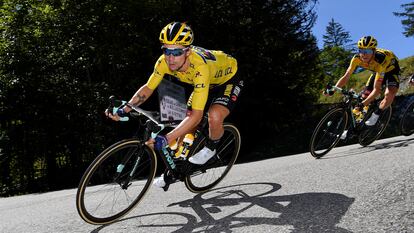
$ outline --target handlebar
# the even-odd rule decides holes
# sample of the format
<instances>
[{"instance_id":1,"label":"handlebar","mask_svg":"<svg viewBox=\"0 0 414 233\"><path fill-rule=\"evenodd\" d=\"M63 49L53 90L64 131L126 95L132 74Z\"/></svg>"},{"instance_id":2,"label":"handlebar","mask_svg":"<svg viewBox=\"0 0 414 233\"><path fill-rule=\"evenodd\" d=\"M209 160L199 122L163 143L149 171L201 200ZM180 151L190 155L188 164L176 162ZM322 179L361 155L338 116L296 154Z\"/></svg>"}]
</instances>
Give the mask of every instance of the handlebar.
<instances>
[{"instance_id":1,"label":"handlebar","mask_svg":"<svg viewBox=\"0 0 414 233\"><path fill-rule=\"evenodd\" d=\"M166 127L174 127L178 124L174 123L161 123L159 119L159 113L157 112L144 110L127 102L128 101L119 100L114 96L110 96L109 99L110 104L108 108L108 112L112 113L112 109L116 106L120 106L117 108L123 108L121 107L127 106L133 110L128 113L132 116L136 117L143 116L147 119L153 123L151 124L147 124L147 127L152 133L151 137L155 138L158 133Z\"/></svg>"},{"instance_id":2,"label":"handlebar","mask_svg":"<svg viewBox=\"0 0 414 233\"><path fill-rule=\"evenodd\" d=\"M343 89L339 87L335 86L328 85L327 88L328 89L333 89L333 90L341 92L344 96L345 95L352 97L356 99L359 99L359 95L358 95L352 90Z\"/></svg>"},{"instance_id":3,"label":"handlebar","mask_svg":"<svg viewBox=\"0 0 414 233\"><path fill-rule=\"evenodd\" d=\"M141 116L142 115L144 116L153 122L157 124L161 124L160 123L157 119L156 114L152 113L154 112L146 111L125 101L116 99L116 97L114 96L110 96L109 99L110 104L108 108L109 112L111 112L111 109L115 107L115 106L119 106L119 108L121 108L125 106L127 106L132 109L135 113L134 115L131 111L130 114L137 116Z\"/></svg>"}]
</instances>

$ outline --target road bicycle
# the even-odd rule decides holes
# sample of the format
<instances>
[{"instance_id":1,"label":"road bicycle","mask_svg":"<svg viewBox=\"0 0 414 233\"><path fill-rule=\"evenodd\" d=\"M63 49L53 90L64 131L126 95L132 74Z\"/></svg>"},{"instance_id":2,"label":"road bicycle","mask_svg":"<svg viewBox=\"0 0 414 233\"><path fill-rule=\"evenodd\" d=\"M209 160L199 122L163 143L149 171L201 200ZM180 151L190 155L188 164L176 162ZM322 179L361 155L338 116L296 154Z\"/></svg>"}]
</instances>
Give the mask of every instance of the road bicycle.
<instances>
[{"instance_id":1,"label":"road bicycle","mask_svg":"<svg viewBox=\"0 0 414 233\"><path fill-rule=\"evenodd\" d=\"M135 106L127 105L132 109L130 116L138 119L139 127L136 136L118 142L110 146L97 156L87 169L81 179L78 188L76 198L76 205L78 213L83 220L91 224L106 224L116 221L131 211L142 200L152 184L157 171L157 158L160 158L165 165L164 179L167 183L163 190L167 191L170 184L180 181L184 182L187 189L192 192L197 193L206 192L215 186L227 175L237 158L240 150L241 140L239 131L232 123L223 123L224 133L217 148L217 154L204 165L191 164L187 159L203 148L208 137L208 125L207 114L205 114L195 133L194 143L190 148L189 155L185 158L176 158L173 151L168 148L157 151L144 143L151 137L155 138L158 134L176 127L178 123L170 122L164 123L160 121L159 112L147 111ZM119 102L112 99L110 109L114 105L113 102Z\"/></svg>"},{"instance_id":2,"label":"road bicycle","mask_svg":"<svg viewBox=\"0 0 414 233\"><path fill-rule=\"evenodd\" d=\"M408 136L414 133L414 99L411 99L411 97L407 106L403 112L401 116L401 119L399 123L399 126L401 134L405 136Z\"/></svg>"},{"instance_id":3,"label":"road bicycle","mask_svg":"<svg viewBox=\"0 0 414 233\"><path fill-rule=\"evenodd\" d=\"M309 146L311 155L316 158L321 158L334 148L341 139L341 136L346 129L347 131L347 140L357 137L360 145L367 146L379 138L384 131L390 120L392 112L392 106L389 107L383 111L375 125L366 127L365 122L371 115L378 106L380 102L379 100L375 100L370 104L369 109L359 121L352 111L357 104L360 103L361 99L353 90L348 90L333 86L332 88L341 93L344 97L343 101L336 107L327 112L318 124L315 129L312 135Z\"/></svg>"}]
</instances>

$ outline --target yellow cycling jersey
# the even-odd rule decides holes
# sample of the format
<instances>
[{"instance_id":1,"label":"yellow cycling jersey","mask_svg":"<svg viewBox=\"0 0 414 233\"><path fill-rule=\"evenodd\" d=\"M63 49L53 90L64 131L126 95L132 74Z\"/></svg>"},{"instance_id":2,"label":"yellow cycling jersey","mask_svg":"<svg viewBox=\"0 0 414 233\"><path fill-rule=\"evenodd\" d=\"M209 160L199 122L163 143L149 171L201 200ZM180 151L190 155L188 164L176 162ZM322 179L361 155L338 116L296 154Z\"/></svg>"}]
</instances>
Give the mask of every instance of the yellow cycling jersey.
<instances>
[{"instance_id":1,"label":"yellow cycling jersey","mask_svg":"<svg viewBox=\"0 0 414 233\"><path fill-rule=\"evenodd\" d=\"M394 70L394 69L398 69L399 71L398 59L394 54L392 51L383 49L376 49L373 59L367 64L362 62L361 58L360 58L359 54L355 55L352 59L350 63L350 65L348 69L351 73L353 73L357 67L362 67L362 68L376 72L375 80L382 79L384 78L385 73L387 73Z\"/></svg>"},{"instance_id":2,"label":"yellow cycling jersey","mask_svg":"<svg viewBox=\"0 0 414 233\"><path fill-rule=\"evenodd\" d=\"M237 71L237 60L231 56L224 53L225 52L204 49L200 47L190 46L191 52L188 58L190 62L189 68L185 72L173 71L170 70L165 60L165 56L161 55L155 65L154 70L147 83L148 87L153 90L160 84L165 74L171 75L177 78L179 81L193 85L194 89L192 96L192 109L203 110L207 101L209 89L217 85L220 85L225 83L233 77Z\"/></svg>"}]
</instances>

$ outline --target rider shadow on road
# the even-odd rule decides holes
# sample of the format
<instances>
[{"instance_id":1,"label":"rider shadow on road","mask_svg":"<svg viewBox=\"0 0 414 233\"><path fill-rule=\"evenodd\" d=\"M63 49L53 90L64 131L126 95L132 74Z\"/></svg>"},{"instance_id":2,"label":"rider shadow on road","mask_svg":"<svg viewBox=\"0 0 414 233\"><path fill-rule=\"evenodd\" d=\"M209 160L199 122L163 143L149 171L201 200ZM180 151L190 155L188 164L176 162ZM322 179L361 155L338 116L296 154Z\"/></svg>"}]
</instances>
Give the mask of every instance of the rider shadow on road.
<instances>
[{"instance_id":1,"label":"rider shadow on road","mask_svg":"<svg viewBox=\"0 0 414 233\"><path fill-rule=\"evenodd\" d=\"M289 195L275 195L282 185L271 183L249 183L218 188L202 194L198 194L194 198L168 205L172 207L191 208L196 216L190 215L188 210L184 213L176 212L154 213L132 217L124 220L139 219L140 223L135 227L143 229L142 231L163 232L167 229L171 232L233 232L236 228L253 227L257 226L264 230L268 228L273 229L288 229L292 232L308 232L312 233L327 232L351 232L336 226L354 201L354 199L341 194L331 193L305 193ZM168 215L180 215L173 217L168 218ZM181 219L179 223L176 223L177 219Z\"/></svg>"},{"instance_id":2,"label":"rider shadow on road","mask_svg":"<svg viewBox=\"0 0 414 233\"><path fill-rule=\"evenodd\" d=\"M351 156L354 155L359 155L363 154L368 153L375 150L388 149L403 147L406 147L413 143L414 143L414 138L410 138L406 139L401 139L401 140L385 142L381 143L377 143L364 147L353 148L349 150L345 151L335 152L329 154L328 156L320 158L321 159L333 159Z\"/></svg>"},{"instance_id":3,"label":"rider shadow on road","mask_svg":"<svg viewBox=\"0 0 414 233\"><path fill-rule=\"evenodd\" d=\"M413 143L414 143L414 138L410 138L408 139L399 140L395 141L391 141L377 144L369 146L370 147L372 147L376 149L388 149L393 148L406 147Z\"/></svg>"},{"instance_id":4,"label":"rider shadow on road","mask_svg":"<svg viewBox=\"0 0 414 233\"><path fill-rule=\"evenodd\" d=\"M380 143L375 143L371 145L364 147L353 148L349 150L345 151L330 153L329 156L323 157L319 159L332 159L337 158L346 157L354 155L358 155L371 152L371 151L383 149L389 149L393 148L406 147L414 143L414 138L409 138L407 139L403 139L395 141L391 141Z\"/></svg>"}]
</instances>

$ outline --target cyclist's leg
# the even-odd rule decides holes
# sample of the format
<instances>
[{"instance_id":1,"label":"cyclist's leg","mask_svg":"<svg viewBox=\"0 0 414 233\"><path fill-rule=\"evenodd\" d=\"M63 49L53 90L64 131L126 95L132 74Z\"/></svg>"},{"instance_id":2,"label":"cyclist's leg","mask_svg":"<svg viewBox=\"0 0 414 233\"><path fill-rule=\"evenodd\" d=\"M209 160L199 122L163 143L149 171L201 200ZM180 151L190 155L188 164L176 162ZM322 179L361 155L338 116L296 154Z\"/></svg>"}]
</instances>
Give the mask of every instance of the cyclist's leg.
<instances>
[{"instance_id":1,"label":"cyclist's leg","mask_svg":"<svg viewBox=\"0 0 414 233\"><path fill-rule=\"evenodd\" d=\"M195 164L203 164L215 155L217 146L224 132L223 125L224 120L230 113L234 107L237 100L239 96L243 86L243 81L238 80L236 77L231 80L223 85L218 87L210 96L212 99L212 103L208 111L209 133L209 137L205 147L189 159L189 161Z\"/></svg>"},{"instance_id":2,"label":"cyclist's leg","mask_svg":"<svg viewBox=\"0 0 414 233\"><path fill-rule=\"evenodd\" d=\"M364 123L369 126L375 125L375 124L379 118L379 117L383 112L383 111L391 105L398 91L399 87L399 82L398 73L393 72L389 72L384 75L383 86L385 86L386 87L383 100L381 101L379 105L374 111L370 118Z\"/></svg>"},{"instance_id":3,"label":"cyclist's leg","mask_svg":"<svg viewBox=\"0 0 414 233\"><path fill-rule=\"evenodd\" d=\"M398 75L394 74L387 74L389 73L385 74L385 82L386 88L384 96L384 98L381 102L379 106L379 109L383 110L390 106L392 103L398 91L399 87L399 80Z\"/></svg>"},{"instance_id":4,"label":"cyclist's leg","mask_svg":"<svg viewBox=\"0 0 414 233\"><path fill-rule=\"evenodd\" d=\"M217 140L221 138L224 132L223 123L225 118L230 114L230 110L227 108L221 105L217 104L213 104L209 109L208 115L209 131L209 136L211 140Z\"/></svg>"}]
</instances>

